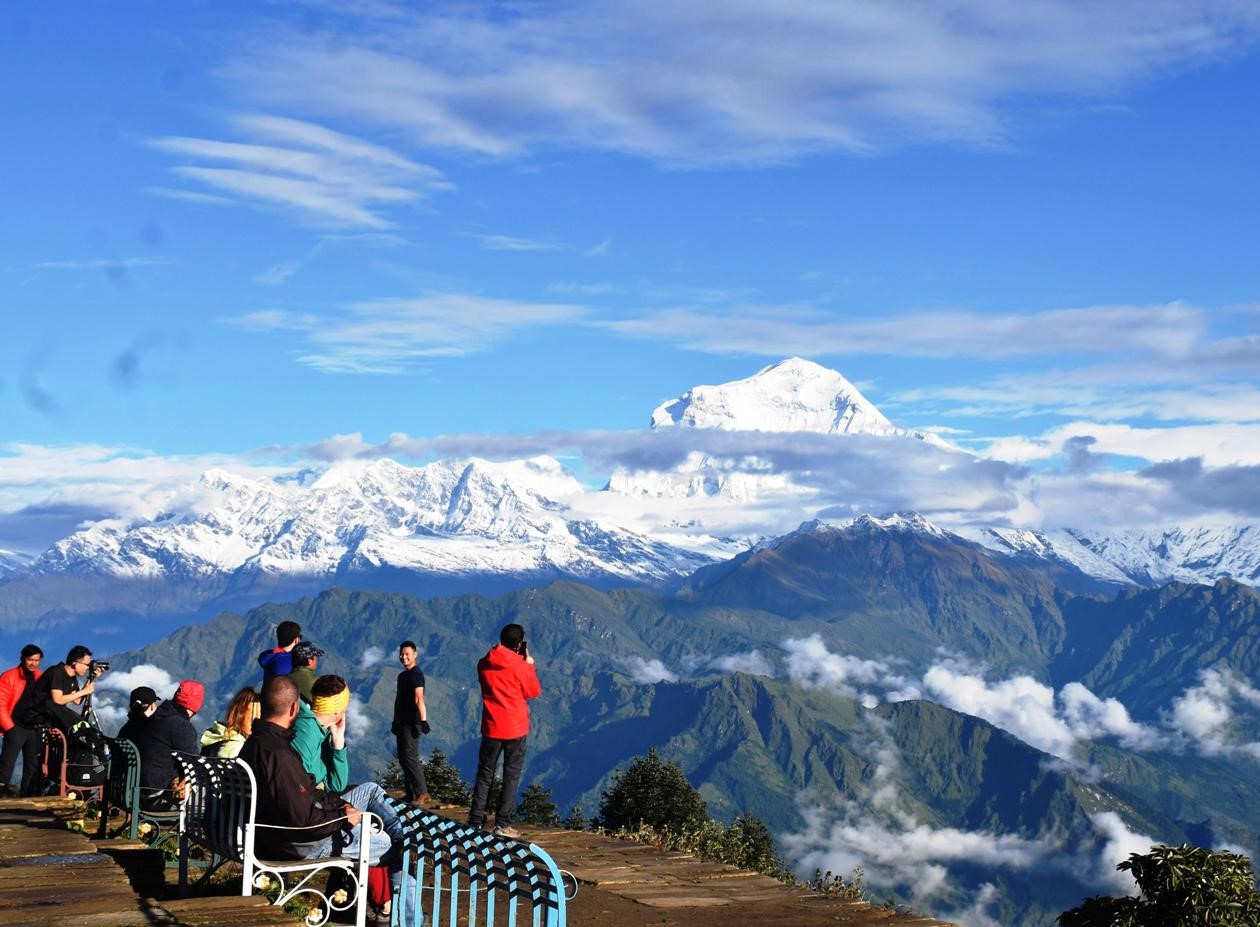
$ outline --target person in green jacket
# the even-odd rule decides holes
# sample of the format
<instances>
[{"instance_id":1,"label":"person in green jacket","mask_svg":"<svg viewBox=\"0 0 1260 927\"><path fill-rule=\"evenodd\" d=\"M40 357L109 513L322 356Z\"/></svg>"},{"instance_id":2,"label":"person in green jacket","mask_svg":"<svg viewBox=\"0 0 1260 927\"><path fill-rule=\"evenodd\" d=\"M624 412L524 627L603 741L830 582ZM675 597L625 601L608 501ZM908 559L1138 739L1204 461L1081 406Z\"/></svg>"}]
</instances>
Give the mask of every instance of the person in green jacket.
<instances>
[{"instance_id":1,"label":"person in green jacket","mask_svg":"<svg viewBox=\"0 0 1260 927\"><path fill-rule=\"evenodd\" d=\"M349 764L346 746L346 718L350 697L349 689L344 679L333 674L317 678L312 686L312 705L301 702L294 728L293 747L301 756L304 767L314 777L317 787L339 794L348 787Z\"/></svg>"},{"instance_id":2,"label":"person in green jacket","mask_svg":"<svg viewBox=\"0 0 1260 927\"><path fill-rule=\"evenodd\" d=\"M234 697L229 705L225 721L217 721L201 735L200 742L202 755L229 758L237 757L246 740L251 734L253 721L259 716L261 705L258 694L252 687L243 687Z\"/></svg>"},{"instance_id":3,"label":"person in green jacket","mask_svg":"<svg viewBox=\"0 0 1260 927\"><path fill-rule=\"evenodd\" d=\"M361 810L369 811L380 817L385 831L395 840L402 840L402 825L397 813L387 800L384 790L378 783L370 782L352 786L348 783L349 764L346 746L346 721L351 695L348 685L343 678L335 675L318 677L312 687L312 706L301 703L294 725L292 747L300 756L303 766L313 777L317 787L338 795Z\"/></svg>"},{"instance_id":4,"label":"person in green jacket","mask_svg":"<svg viewBox=\"0 0 1260 927\"><path fill-rule=\"evenodd\" d=\"M293 649L291 658L293 667L288 676L298 685L301 700L308 705L313 701L312 687L317 677L318 660L326 653L310 641L300 641Z\"/></svg>"}]
</instances>

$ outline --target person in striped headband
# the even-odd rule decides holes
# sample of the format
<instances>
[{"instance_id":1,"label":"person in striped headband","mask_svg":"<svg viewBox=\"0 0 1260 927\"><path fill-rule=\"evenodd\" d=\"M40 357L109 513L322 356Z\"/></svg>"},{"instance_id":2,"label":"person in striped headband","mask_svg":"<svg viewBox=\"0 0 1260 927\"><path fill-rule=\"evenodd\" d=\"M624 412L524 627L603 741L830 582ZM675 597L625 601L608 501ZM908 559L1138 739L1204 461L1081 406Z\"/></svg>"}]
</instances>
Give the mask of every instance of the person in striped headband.
<instances>
[{"instance_id":1,"label":"person in striped headband","mask_svg":"<svg viewBox=\"0 0 1260 927\"><path fill-rule=\"evenodd\" d=\"M385 831L392 839L401 840L402 827L397 814L386 800L383 788L373 781L351 786L349 782L349 763L346 742L346 725L351 693L346 681L336 674L318 677L312 686L312 704L301 703L294 725L293 747L301 757L304 768L314 777L317 788L340 795L341 799L362 810L370 811L381 818Z\"/></svg>"}]
</instances>

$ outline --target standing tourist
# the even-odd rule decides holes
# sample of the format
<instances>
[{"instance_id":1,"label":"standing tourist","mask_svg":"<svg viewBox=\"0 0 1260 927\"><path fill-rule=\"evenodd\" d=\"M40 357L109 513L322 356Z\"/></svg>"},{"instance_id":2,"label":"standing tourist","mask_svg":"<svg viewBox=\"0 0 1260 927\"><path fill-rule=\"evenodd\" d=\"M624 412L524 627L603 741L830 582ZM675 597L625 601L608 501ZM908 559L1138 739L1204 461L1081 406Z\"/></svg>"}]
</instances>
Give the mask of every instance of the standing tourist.
<instances>
[{"instance_id":1,"label":"standing tourist","mask_svg":"<svg viewBox=\"0 0 1260 927\"><path fill-rule=\"evenodd\" d=\"M399 646L399 660L403 668L397 678L397 687L391 731L396 737L399 764L404 778L405 801L421 806L430 799L419 750L419 737L430 732L424 694L425 678L417 663L418 651L415 642L407 640Z\"/></svg>"},{"instance_id":2,"label":"standing tourist","mask_svg":"<svg viewBox=\"0 0 1260 927\"><path fill-rule=\"evenodd\" d=\"M34 693L35 685L41 674L40 668L43 652L36 644L28 644L22 648L18 665L0 675L0 733L3 737L3 746L0 750L0 790L7 790L19 755L23 758L23 768L20 795L26 797L33 795L39 779L39 753L42 739L35 727L20 722L34 719L29 710Z\"/></svg>"},{"instance_id":3,"label":"standing tourist","mask_svg":"<svg viewBox=\"0 0 1260 927\"><path fill-rule=\"evenodd\" d=\"M514 623L504 626L500 633L500 642L479 661L477 666L483 704L481 728L482 733L477 774L468 824L479 829L484 828L489 794L500 755L503 759L503 780L495 821L494 834L515 839L520 833L512 827L517 792L524 763L529 722L528 700L538 697L541 691L533 657L529 654L522 626Z\"/></svg>"}]
</instances>

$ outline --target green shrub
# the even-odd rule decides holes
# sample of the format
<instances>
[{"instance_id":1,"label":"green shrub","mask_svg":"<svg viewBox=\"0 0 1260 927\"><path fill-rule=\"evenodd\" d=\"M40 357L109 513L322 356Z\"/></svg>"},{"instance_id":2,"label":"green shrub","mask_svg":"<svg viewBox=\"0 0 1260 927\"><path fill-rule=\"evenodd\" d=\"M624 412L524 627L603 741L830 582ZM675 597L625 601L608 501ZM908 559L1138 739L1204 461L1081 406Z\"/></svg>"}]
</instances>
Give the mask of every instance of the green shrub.
<instances>
[{"instance_id":1,"label":"green shrub","mask_svg":"<svg viewBox=\"0 0 1260 927\"><path fill-rule=\"evenodd\" d=\"M519 798L517 808L517 814L522 821L536 826L551 827L560 827L561 821L557 807L551 800L551 790L537 782L529 784Z\"/></svg>"},{"instance_id":2,"label":"green shrub","mask_svg":"<svg viewBox=\"0 0 1260 927\"><path fill-rule=\"evenodd\" d=\"M586 817L581 804L574 804L565 818L562 823L563 827L569 830L579 831L588 829L590 822Z\"/></svg>"},{"instance_id":3,"label":"green shrub","mask_svg":"<svg viewBox=\"0 0 1260 927\"><path fill-rule=\"evenodd\" d=\"M1260 902L1250 861L1247 857L1227 852L1217 852L1185 844L1177 847L1156 845L1146 854L1133 854L1115 868L1131 872L1143 898L1095 896L1060 915L1057 920L1061 927L1207 927L1255 927L1260 924Z\"/></svg>"},{"instance_id":4,"label":"green shrub","mask_svg":"<svg viewBox=\"0 0 1260 927\"><path fill-rule=\"evenodd\" d=\"M439 749L433 748L429 760L424 762L424 771L427 787L432 798L440 802L464 806L471 805L472 794L470 784L461 778L459 770L447 761L445 754Z\"/></svg>"},{"instance_id":5,"label":"green shrub","mask_svg":"<svg viewBox=\"0 0 1260 927\"><path fill-rule=\"evenodd\" d=\"M607 830L632 829L644 824L656 829L680 830L702 827L707 820L707 805L699 793L688 781L677 763L663 761L652 748L646 756L636 756L625 771L616 770L612 784L601 795L597 824Z\"/></svg>"}]
</instances>

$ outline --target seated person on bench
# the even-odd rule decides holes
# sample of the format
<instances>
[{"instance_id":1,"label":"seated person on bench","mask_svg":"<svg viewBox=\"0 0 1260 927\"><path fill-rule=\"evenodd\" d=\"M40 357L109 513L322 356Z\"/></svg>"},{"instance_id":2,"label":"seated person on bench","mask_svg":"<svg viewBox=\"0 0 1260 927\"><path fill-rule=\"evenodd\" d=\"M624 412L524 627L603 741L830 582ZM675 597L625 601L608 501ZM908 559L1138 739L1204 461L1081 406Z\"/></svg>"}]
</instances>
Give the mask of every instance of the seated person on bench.
<instances>
[{"instance_id":1,"label":"seated person on bench","mask_svg":"<svg viewBox=\"0 0 1260 927\"><path fill-rule=\"evenodd\" d=\"M345 680L335 674L318 677L312 685L312 708L301 702L294 726L293 746L301 758L304 767L315 779L317 788L340 795L342 799L358 808L369 811L381 818L385 830L396 842L402 839L402 826L396 811L385 799L385 792L379 784L369 781L350 788L348 780L349 764L345 740L347 711L351 693Z\"/></svg>"},{"instance_id":2,"label":"seated person on bench","mask_svg":"<svg viewBox=\"0 0 1260 927\"><path fill-rule=\"evenodd\" d=\"M182 800L175 782L180 775L180 767L171 754L176 752L191 756L199 755L198 738L191 722L192 717L201 709L204 699L204 688L201 683L191 680L182 680L171 699L161 704L145 724L138 746L141 762L141 801L143 809L156 812L174 810Z\"/></svg>"},{"instance_id":3,"label":"seated person on bench","mask_svg":"<svg viewBox=\"0 0 1260 927\"><path fill-rule=\"evenodd\" d=\"M286 676L274 676L264 684L261 695L262 712L238 757L252 768L257 784L257 824L305 829L291 832L262 826L257 832L255 850L260 859L318 859L337 855L355 857L359 851L361 810L334 793L316 788L315 779L304 767L293 742L300 703L297 685ZM402 876L400 847L393 847L388 832L370 833L369 863L389 866L392 884L397 887ZM407 877L407 898L414 892L414 877ZM348 690L339 698L348 703Z\"/></svg>"}]
</instances>

